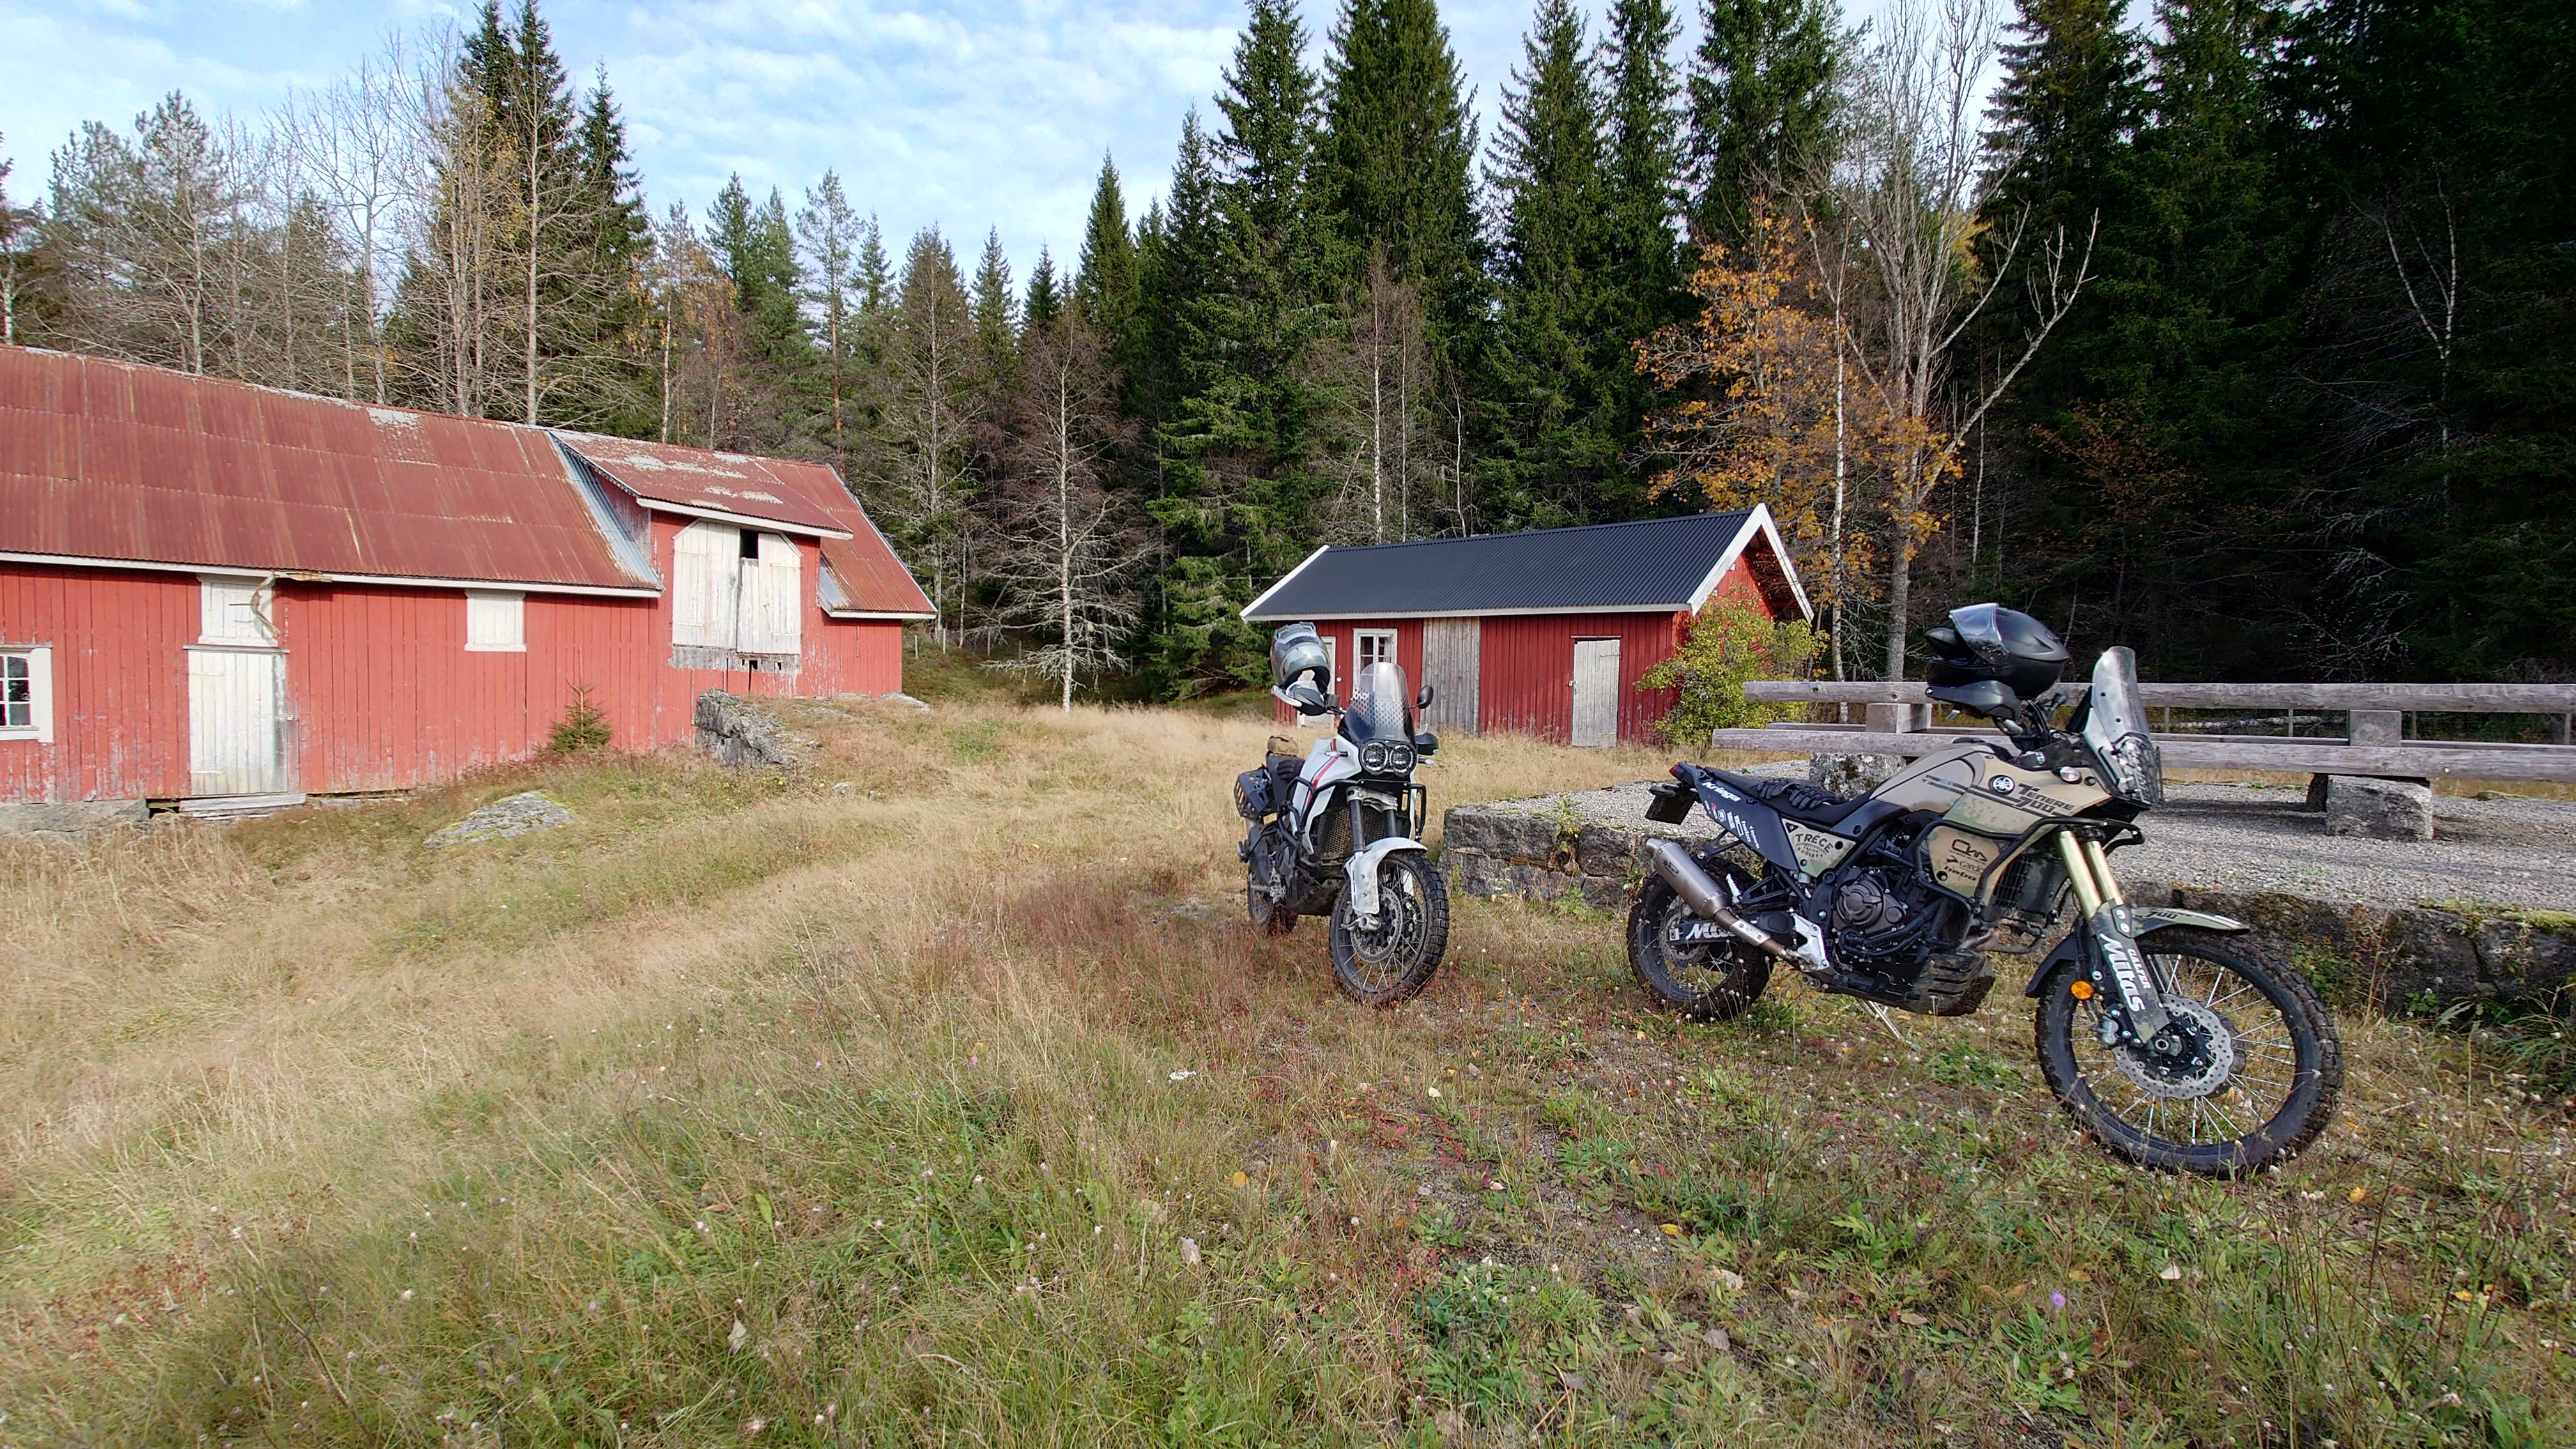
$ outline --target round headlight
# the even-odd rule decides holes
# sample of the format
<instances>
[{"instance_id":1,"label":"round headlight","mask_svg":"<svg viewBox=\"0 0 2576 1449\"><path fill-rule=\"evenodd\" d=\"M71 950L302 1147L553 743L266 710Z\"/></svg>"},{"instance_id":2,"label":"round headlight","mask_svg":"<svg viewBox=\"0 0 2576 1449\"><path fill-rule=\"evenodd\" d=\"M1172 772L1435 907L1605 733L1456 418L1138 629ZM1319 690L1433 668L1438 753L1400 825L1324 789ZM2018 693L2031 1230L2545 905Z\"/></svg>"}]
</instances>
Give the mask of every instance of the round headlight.
<instances>
[{"instance_id":1,"label":"round headlight","mask_svg":"<svg viewBox=\"0 0 2576 1449\"><path fill-rule=\"evenodd\" d=\"M1388 757L1388 767L1391 771L1400 772L1409 771L1413 766L1413 751L1410 745L1397 744L1389 746Z\"/></svg>"},{"instance_id":2,"label":"round headlight","mask_svg":"<svg viewBox=\"0 0 2576 1449\"><path fill-rule=\"evenodd\" d=\"M1382 771L1387 765L1387 747L1380 743L1371 743L1364 746L1361 752L1361 762L1363 769L1373 772Z\"/></svg>"}]
</instances>

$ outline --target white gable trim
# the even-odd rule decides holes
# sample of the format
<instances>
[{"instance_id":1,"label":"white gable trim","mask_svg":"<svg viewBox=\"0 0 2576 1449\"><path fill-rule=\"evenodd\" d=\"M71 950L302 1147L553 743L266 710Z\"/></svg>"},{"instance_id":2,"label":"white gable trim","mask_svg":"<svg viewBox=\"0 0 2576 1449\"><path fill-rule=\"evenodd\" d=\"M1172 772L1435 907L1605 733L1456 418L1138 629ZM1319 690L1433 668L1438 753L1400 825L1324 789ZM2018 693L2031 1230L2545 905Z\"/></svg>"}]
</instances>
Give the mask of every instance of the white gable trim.
<instances>
[{"instance_id":1,"label":"white gable trim","mask_svg":"<svg viewBox=\"0 0 2576 1449\"><path fill-rule=\"evenodd\" d=\"M724 523L757 531L799 535L819 538L848 539L854 536L848 531L719 510L671 503L634 494L637 505L645 510Z\"/></svg>"},{"instance_id":2,"label":"white gable trim","mask_svg":"<svg viewBox=\"0 0 2576 1449\"><path fill-rule=\"evenodd\" d=\"M1803 617L1813 620L1813 609L1798 580L1783 540L1766 504L1756 503L1728 547L1690 596L1688 607L1693 614L1703 607L1729 570L1740 560L1746 548L1757 535L1766 539L1787 580Z\"/></svg>"},{"instance_id":3,"label":"white gable trim","mask_svg":"<svg viewBox=\"0 0 2576 1449\"><path fill-rule=\"evenodd\" d=\"M1300 564L1254 600L1241 611L1241 616L1249 621L1259 618L1262 607L1270 598L1283 589L1319 557L1329 550L1330 545L1323 545L1311 552ZM1402 616L1335 615L1327 617L1398 617Z\"/></svg>"}]
</instances>

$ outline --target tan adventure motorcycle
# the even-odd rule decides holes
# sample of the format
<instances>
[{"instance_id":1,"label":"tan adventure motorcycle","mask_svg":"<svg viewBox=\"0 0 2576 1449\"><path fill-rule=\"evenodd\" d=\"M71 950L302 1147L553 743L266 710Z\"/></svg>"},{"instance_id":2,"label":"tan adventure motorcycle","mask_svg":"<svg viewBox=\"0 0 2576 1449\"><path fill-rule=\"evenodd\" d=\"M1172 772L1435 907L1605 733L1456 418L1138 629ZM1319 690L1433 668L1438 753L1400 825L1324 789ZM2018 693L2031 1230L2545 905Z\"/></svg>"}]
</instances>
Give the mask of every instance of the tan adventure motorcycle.
<instances>
[{"instance_id":1,"label":"tan adventure motorcycle","mask_svg":"<svg viewBox=\"0 0 2576 1449\"><path fill-rule=\"evenodd\" d=\"M1649 841L1651 870L1627 922L1631 970L1660 1002L1694 1019L1725 1020L1748 1009L1783 962L1822 990L1909 1012L1958 1017L1977 1010L1995 979L1992 953L2037 954L2073 900L2076 919L2034 971L2024 994L2037 1000L2036 1050L2045 1081L2076 1121L2114 1154L2153 1168L2226 1176L2261 1170L2301 1152L2330 1122L2343 1076L2334 1022L2307 981L2254 947L2243 924L2214 914L2127 904L2108 855L2143 838L2136 818L2164 800L2160 765L2127 647L2105 651L2064 729L2053 725L2066 646L2031 616L1985 603L1953 612L1951 627L1926 631L1937 656L1927 673L1929 697L1998 724L2003 737L1972 737L1918 760L1862 798L1841 798L1809 784L1677 763L1647 817L1679 825L1698 804L1726 834L1704 842Z\"/></svg>"}]
</instances>

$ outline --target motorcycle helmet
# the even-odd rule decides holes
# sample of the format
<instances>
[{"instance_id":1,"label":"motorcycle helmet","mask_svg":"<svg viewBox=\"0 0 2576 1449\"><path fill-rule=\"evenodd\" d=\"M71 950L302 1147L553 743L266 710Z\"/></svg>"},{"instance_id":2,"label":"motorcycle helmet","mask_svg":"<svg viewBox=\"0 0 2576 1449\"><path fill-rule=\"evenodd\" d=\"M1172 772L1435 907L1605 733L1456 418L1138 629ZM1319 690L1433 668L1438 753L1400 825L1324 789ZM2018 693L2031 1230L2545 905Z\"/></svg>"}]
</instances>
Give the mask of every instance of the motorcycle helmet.
<instances>
[{"instance_id":1,"label":"motorcycle helmet","mask_svg":"<svg viewBox=\"0 0 2576 1449\"><path fill-rule=\"evenodd\" d=\"M2070 655L2065 645L2044 623L2027 614L1987 602L1952 611L1950 626L1927 630L1925 636L1936 656L1926 669L1926 683L1935 687L1952 687L1985 681L2001 682L2023 701L2033 700L2057 685Z\"/></svg>"},{"instance_id":2,"label":"motorcycle helmet","mask_svg":"<svg viewBox=\"0 0 2576 1449\"><path fill-rule=\"evenodd\" d=\"M1310 623L1293 623L1275 631L1270 653L1274 690L1285 690L1302 678L1320 692L1329 692L1332 684L1330 659L1314 625Z\"/></svg>"}]
</instances>

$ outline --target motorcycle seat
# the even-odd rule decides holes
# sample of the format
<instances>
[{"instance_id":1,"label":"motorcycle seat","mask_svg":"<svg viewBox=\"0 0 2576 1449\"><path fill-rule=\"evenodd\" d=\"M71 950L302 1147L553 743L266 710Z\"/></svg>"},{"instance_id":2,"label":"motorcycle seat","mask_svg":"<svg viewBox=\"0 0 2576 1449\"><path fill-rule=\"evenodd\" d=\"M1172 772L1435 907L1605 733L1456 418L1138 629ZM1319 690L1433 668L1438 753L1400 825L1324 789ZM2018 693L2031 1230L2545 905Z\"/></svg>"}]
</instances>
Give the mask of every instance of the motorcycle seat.
<instances>
[{"instance_id":1,"label":"motorcycle seat","mask_svg":"<svg viewBox=\"0 0 2576 1449\"><path fill-rule=\"evenodd\" d=\"M1703 773L1717 778L1787 818L1821 828L1835 827L1870 801L1867 796L1845 798L1803 780L1762 777L1703 767Z\"/></svg>"}]
</instances>

